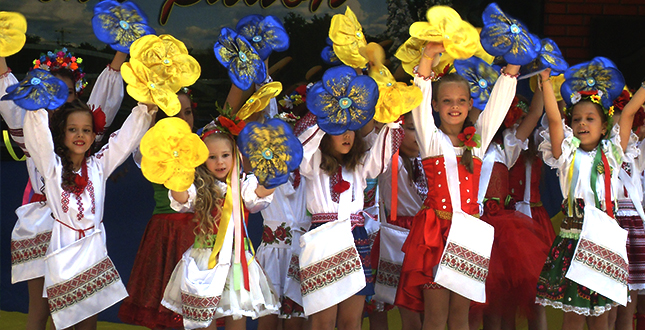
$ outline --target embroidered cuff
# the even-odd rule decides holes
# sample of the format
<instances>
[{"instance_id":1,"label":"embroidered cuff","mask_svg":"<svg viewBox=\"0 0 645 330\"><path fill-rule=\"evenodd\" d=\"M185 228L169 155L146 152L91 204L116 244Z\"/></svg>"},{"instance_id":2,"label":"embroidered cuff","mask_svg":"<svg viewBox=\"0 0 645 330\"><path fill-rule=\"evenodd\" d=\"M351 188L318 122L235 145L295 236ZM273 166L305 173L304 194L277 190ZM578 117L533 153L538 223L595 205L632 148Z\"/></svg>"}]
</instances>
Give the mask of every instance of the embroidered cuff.
<instances>
[{"instance_id":1,"label":"embroidered cuff","mask_svg":"<svg viewBox=\"0 0 645 330\"><path fill-rule=\"evenodd\" d=\"M107 67L110 71L119 72L120 72L120 70L116 69L110 66L112 65L108 64Z\"/></svg>"},{"instance_id":2,"label":"embroidered cuff","mask_svg":"<svg viewBox=\"0 0 645 330\"><path fill-rule=\"evenodd\" d=\"M506 76L513 78L516 78L520 76L519 72L516 74L512 75L505 72L505 68L507 67L504 67L500 69L500 74Z\"/></svg>"},{"instance_id":3,"label":"embroidered cuff","mask_svg":"<svg viewBox=\"0 0 645 330\"><path fill-rule=\"evenodd\" d=\"M3 79L9 75L7 74L9 74L13 71L9 68L6 69L8 70L4 73L0 75L0 79Z\"/></svg>"},{"instance_id":4,"label":"embroidered cuff","mask_svg":"<svg viewBox=\"0 0 645 330\"><path fill-rule=\"evenodd\" d=\"M431 71L431 75L426 77L427 76L422 75L419 73L418 72L418 65L414 67L413 72L417 77L421 78L425 81L432 80L430 81L434 81L438 80L434 71Z\"/></svg>"}]
</instances>

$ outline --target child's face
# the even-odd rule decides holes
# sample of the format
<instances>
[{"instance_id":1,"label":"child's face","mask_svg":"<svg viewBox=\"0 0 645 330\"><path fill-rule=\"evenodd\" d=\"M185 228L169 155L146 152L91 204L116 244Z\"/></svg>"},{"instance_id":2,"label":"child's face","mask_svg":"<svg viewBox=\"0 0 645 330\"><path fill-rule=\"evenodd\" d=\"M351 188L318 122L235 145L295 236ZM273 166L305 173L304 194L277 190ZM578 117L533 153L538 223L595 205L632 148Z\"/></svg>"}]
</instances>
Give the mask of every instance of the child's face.
<instances>
[{"instance_id":1,"label":"child's face","mask_svg":"<svg viewBox=\"0 0 645 330\"><path fill-rule=\"evenodd\" d=\"M64 143L68 150L68 155L73 156L85 155L85 154L89 149L94 141L96 135L93 131L93 119L91 113L78 111L68 115L66 122Z\"/></svg>"},{"instance_id":2,"label":"child's face","mask_svg":"<svg viewBox=\"0 0 645 330\"><path fill-rule=\"evenodd\" d=\"M399 150L401 155L405 157L410 158L418 156L419 152L419 147L416 140L414 121L412 116L405 116L405 123L403 127L405 134L403 139Z\"/></svg>"},{"instance_id":3,"label":"child's face","mask_svg":"<svg viewBox=\"0 0 645 330\"><path fill-rule=\"evenodd\" d=\"M355 135L355 131L347 131L340 135L330 135L331 140L335 156L347 155L352 148L354 141Z\"/></svg>"},{"instance_id":4,"label":"child's face","mask_svg":"<svg viewBox=\"0 0 645 330\"><path fill-rule=\"evenodd\" d=\"M59 75L55 75L55 76L63 81L68 87L68 97L66 101L66 102L70 102L76 99L76 94L75 90L74 83L72 80L67 77L64 77Z\"/></svg>"},{"instance_id":5,"label":"child's face","mask_svg":"<svg viewBox=\"0 0 645 330\"><path fill-rule=\"evenodd\" d=\"M446 82L440 84L437 94L436 102L433 99L433 109L439 113L442 125L462 125L468 115L474 101L470 97L470 92L468 88L464 83L456 82Z\"/></svg>"},{"instance_id":6,"label":"child's face","mask_svg":"<svg viewBox=\"0 0 645 330\"><path fill-rule=\"evenodd\" d=\"M225 181L227 176L233 165L233 152L231 142L223 138L207 138L205 143L209 151L209 156L205 163L208 170L220 181Z\"/></svg>"},{"instance_id":7,"label":"child's face","mask_svg":"<svg viewBox=\"0 0 645 330\"><path fill-rule=\"evenodd\" d=\"M181 111L174 116L182 119L188 123L192 131L194 120L193 111L192 107L191 102L189 98L186 94L177 95L181 105Z\"/></svg>"},{"instance_id":8,"label":"child's face","mask_svg":"<svg viewBox=\"0 0 645 330\"><path fill-rule=\"evenodd\" d=\"M581 102L573 107L572 111L571 126L574 136L580 140L580 147L586 151L591 151L596 147L606 132L606 123L604 123L597 107L592 102Z\"/></svg>"}]
</instances>

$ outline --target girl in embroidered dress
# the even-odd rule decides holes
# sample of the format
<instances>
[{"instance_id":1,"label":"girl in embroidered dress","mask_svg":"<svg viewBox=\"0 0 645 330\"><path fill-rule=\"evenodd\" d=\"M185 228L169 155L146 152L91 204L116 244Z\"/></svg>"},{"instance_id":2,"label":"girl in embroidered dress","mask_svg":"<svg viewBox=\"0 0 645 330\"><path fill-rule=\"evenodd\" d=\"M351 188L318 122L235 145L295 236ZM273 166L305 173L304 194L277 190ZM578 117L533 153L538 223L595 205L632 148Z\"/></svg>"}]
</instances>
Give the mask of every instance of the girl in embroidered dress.
<instances>
[{"instance_id":1,"label":"girl in embroidered dress","mask_svg":"<svg viewBox=\"0 0 645 330\"><path fill-rule=\"evenodd\" d=\"M195 329L197 324L204 324L207 329L216 329L216 318L224 317L226 329L246 329L246 317L256 318L276 312L279 307L279 301L264 272L250 253L248 240L245 233L244 225L239 233L241 239L233 236L234 221L225 222L221 216L229 213L233 221L235 210L226 209L232 200L238 196L226 182L239 179L228 172L239 173L234 167L239 164L235 159L237 151L233 137L229 133L209 123L202 134L202 139L210 152L206 162L196 169L194 182L187 191L169 191L170 207L177 212L194 212L197 223L194 245L185 252L183 258L176 267L166 288L162 305L183 316L185 329ZM234 239L244 242L242 247L236 242L236 249L243 249L246 260L242 258L244 276L238 273L237 265L231 265L224 277L212 276L202 280L200 287L204 288L216 281L222 281L223 290L213 304L212 299L204 298L208 291L189 292L185 289L187 281L193 280L195 276L208 275L209 271L217 271L208 262L217 254L226 254L233 258L231 251ZM268 189L256 184L254 191L257 198L248 212L257 212L271 202L274 189ZM246 180L241 191L246 190L251 181ZM196 269L190 274L191 265L195 265ZM218 266L227 260L220 258ZM218 252L213 249L218 246L222 247ZM247 260L251 261L246 265ZM185 268L186 263L190 264Z\"/></svg>"},{"instance_id":2,"label":"girl in embroidered dress","mask_svg":"<svg viewBox=\"0 0 645 330\"><path fill-rule=\"evenodd\" d=\"M313 239L308 240L300 239L304 243L300 257L302 266L303 255L309 251L316 251L320 246L334 242L316 240L313 235L321 233L329 227L320 227L338 220L350 220L355 246L358 252L365 280L366 286L349 293L343 286L330 286L350 277L330 269L320 269L312 270L317 264L301 270L303 296L323 294L326 299L316 306L317 312L309 313L313 330L332 330L337 325L340 330L351 329L360 329L365 296L374 295L374 286L369 257L370 251L370 240L364 226L365 220L362 214L364 203L364 191L367 186L366 178L375 178L386 170L393 153L397 150L401 139L402 131L397 123L390 123L381 129L370 150L366 151L364 139L358 131L347 131L340 135L328 135L317 124L309 128L299 136L304 148L303 160L300 166L300 173L306 180L308 196L307 201L307 209L312 215L312 225L306 236ZM346 266L353 269L350 265L340 263L339 267ZM305 314L308 308L304 301Z\"/></svg>"},{"instance_id":3,"label":"girl in embroidered dress","mask_svg":"<svg viewBox=\"0 0 645 330\"><path fill-rule=\"evenodd\" d=\"M44 267L44 259L50 239L53 222L50 216L51 211L47 205L44 193L44 182L42 177L38 172L34 162L25 148L23 129L25 111L21 109L11 101L0 101L0 114L9 127L9 132L12 138L21 148L25 154L29 180L25 193L22 207L16 210L18 218L12 234L12 283L28 280L29 306L26 329L31 330L44 330L49 316L49 307L46 299L42 299ZM109 127L120 107L123 96L123 81L119 72L121 66L125 60L127 55L118 51L111 62L97 79L89 98L88 105L91 109L101 109L105 114L105 125ZM68 103L77 98L85 86L80 75L74 75L78 70L51 67L50 71L66 83L69 89ZM8 67L4 57L0 57L0 89L3 96L7 87L19 83ZM97 134L96 141L100 141L106 128L102 128L101 132ZM29 198L28 193L33 194Z\"/></svg>"},{"instance_id":4,"label":"girl in embroidered dress","mask_svg":"<svg viewBox=\"0 0 645 330\"><path fill-rule=\"evenodd\" d=\"M97 314L124 298L127 294L118 274L105 249L105 232L102 220L106 179L129 155L150 125L152 113L156 112L156 107L141 104L134 108L132 114L126 119L121 130L112 136L105 147L95 154L91 152L95 137L94 118L90 109L80 101L74 100L55 112L51 120L52 135L42 133L49 130L49 119L46 110L30 111L25 114L24 130L26 147L45 182L44 189L54 222L49 246L45 262L44 285L54 325L59 329L74 326L78 329L91 329L96 327ZM79 276L86 281L72 281Z\"/></svg>"},{"instance_id":5,"label":"girl in embroidered dress","mask_svg":"<svg viewBox=\"0 0 645 330\"><path fill-rule=\"evenodd\" d=\"M420 106L412 111L414 118L416 134L428 184L432 191L424 202L424 207L415 217L408 237L402 249L406 254L403 262L401 278L395 303L413 311L424 313L423 328L427 330L443 330L447 324L450 329L468 330L469 300L434 283L433 270L439 263L451 223L451 202L448 191L442 148L443 139L449 138L460 161L458 168L462 210L471 215L479 215L477 196L481 161L488 146L503 120L515 94L516 78L519 69L518 65L508 65L503 71L495 85L485 109L473 128L467 117L472 105L468 83L463 77L453 74L444 75L433 88L430 81L433 63L445 49L441 43L428 43L424 50L416 72L415 83L424 92L424 99ZM438 112L441 122L439 129L434 124L432 109ZM481 134L481 146L473 146L475 131Z\"/></svg>"},{"instance_id":6,"label":"girl in embroidered dress","mask_svg":"<svg viewBox=\"0 0 645 330\"><path fill-rule=\"evenodd\" d=\"M623 152L629 141L633 119L638 107L626 108L617 124L612 127L607 126L611 118L611 112L604 108L597 91L590 91L589 95L583 94L579 100L572 100L572 105L565 113L571 123L571 128L563 123L556 101L552 85L543 83L549 80L550 69L540 73L544 95L545 109L549 125L548 131L541 133L545 139L539 146L546 164L557 170L563 195L569 198L563 202L563 212L565 216L539 278L536 302L564 310L563 329L581 329L586 321L589 329L608 329L608 310L617 304L594 291L565 277L570 266L581 232L584 214L582 198L592 192L598 196L600 208L613 217L612 202L618 194L615 190ZM607 167L611 167L611 177L606 177ZM597 177L596 181L588 184L590 176ZM569 179L578 176L578 181L570 183ZM601 173L597 173L599 166L606 169ZM567 201L572 198L577 199L572 204ZM608 133L609 139L602 138ZM576 172L580 175L567 175ZM606 191L608 186L613 191Z\"/></svg>"}]
</instances>

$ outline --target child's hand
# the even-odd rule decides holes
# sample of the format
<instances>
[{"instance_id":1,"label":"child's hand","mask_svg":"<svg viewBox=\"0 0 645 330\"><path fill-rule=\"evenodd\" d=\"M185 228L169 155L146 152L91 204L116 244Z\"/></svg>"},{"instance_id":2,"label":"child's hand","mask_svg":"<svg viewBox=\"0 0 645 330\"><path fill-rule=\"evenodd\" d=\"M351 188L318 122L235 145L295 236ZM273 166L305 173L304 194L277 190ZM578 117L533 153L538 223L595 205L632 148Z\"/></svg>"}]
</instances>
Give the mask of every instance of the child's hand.
<instances>
[{"instance_id":1,"label":"child's hand","mask_svg":"<svg viewBox=\"0 0 645 330\"><path fill-rule=\"evenodd\" d=\"M277 188L272 188L270 189L263 186L262 185L258 185L255 191L256 195L260 198L263 198L272 194L276 189Z\"/></svg>"},{"instance_id":2,"label":"child's hand","mask_svg":"<svg viewBox=\"0 0 645 330\"><path fill-rule=\"evenodd\" d=\"M148 113L153 114L155 114L158 110L158 106L154 104L145 104L147 108Z\"/></svg>"},{"instance_id":3,"label":"child's hand","mask_svg":"<svg viewBox=\"0 0 645 330\"><path fill-rule=\"evenodd\" d=\"M445 52L445 49L443 43L433 42L429 42L424 48L424 55L431 58L435 58L437 54L439 54Z\"/></svg>"},{"instance_id":4,"label":"child's hand","mask_svg":"<svg viewBox=\"0 0 645 330\"><path fill-rule=\"evenodd\" d=\"M546 82L550 80L550 76L551 70L552 69L548 68L539 73L541 83Z\"/></svg>"}]
</instances>

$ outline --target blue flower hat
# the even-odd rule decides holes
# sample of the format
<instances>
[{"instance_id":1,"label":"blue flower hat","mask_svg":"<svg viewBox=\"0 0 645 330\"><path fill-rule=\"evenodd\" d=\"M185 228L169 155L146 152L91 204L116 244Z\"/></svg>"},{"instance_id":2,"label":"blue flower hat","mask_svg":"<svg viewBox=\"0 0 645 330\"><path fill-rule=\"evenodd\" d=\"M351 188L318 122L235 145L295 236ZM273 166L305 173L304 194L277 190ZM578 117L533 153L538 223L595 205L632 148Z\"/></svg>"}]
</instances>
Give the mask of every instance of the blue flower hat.
<instances>
[{"instance_id":1,"label":"blue flower hat","mask_svg":"<svg viewBox=\"0 0 645 330\"><path fill-rule=\"evenodd\" d=\"M612 105L614 99L620 95L625 85L624 77L613 62L607 58L603 57L596 57L590 61L582 63L572 66L564 72L564 76L565 80L561 87L561 95L568 108L580 100L580 92L598 91L601 98L602 105L605 109L609 109Z\"/></svg>"},{"instance_id":2,"label":"blue flower hat","mask_svg":"<svg viewBox=\"0 0 645 330\"><path fill-rule=\"evenodd\" d=\"M68 86L60 79L54 76L48 71L40 69L31 69L20 83L9 86L6 90L7 94L2 97L1 100L13 100L15 104L26 110L37 110L42 108L50 110L55 110L64 104L68 97Z\"/></svg>"},{"instance_id":3,"label":"blue flower hat","mask_svg":"<svg viewBox=\"0 0 645 330\"><path fill-rule=\"evenodd\" d=\"M317 123L322 130L331 135L339 135L348 130L358 130L370 121L374 115L379 96L378 86L372 77L363 75L359 76L353 68L345 65L329 68L323 75L323 80L314 84L308 92L307 97L307 107L317 118Z\"/></svg>"},{"instance_id":4,"label":"blue flower hat","mask_svg":"<svg viewBox=\"0 0 645 330\"><path fill-rule=\"evenodd\" d=\"M254 14L243 18L237 23L236 30L239 36L243 36L255 49L262 60L268 58L272 51L286 51L289 47L289 37L279 18L271 15L265 16Z\"/></svg>"},{"instance_id":5,"label":"blue flower hat","mask_svg":"<svg viewBox=\"0 0 645 330\"><path fill-rule=\"evenodd\" d=\"M541 48L536 59L527 64L522 66L520 71L521 75L520 79L529 77L549 68L551 69L551 76L557 76L563 73L569 66L556 43L551 39L545 38L541 40Z\"/></svg>"},{"instance_id":6,"label":"blue flower hat","mask_svg":"<svg viewBox=\"0 0 645 330\"><path fill-rule=\"evenodd\" d=\"M249 160L254 173L257 178L259 183L269 189L275 188L288 181L289 173L298 168L302 160L303 154L302 144L294 134L290 126L282 120L274 117L263 124L258 122L249 122L240 133L237 140L238 146L243 155Z\"/></svg>"},{"instance_id":7,"label":"blue flower hat","mask_svg":"<svg viewBox=\"0 0 645 330\"><path fill-rule=\"evenodd\" d=\"M265 81L268 71L264 62L258 53L245 38L240 36L230 28L224 27L221 31L218 40L215 44L214 49L215 56L221 64L227 68L229 77L236 86L243 90L247 90L251 87L253 83L260 84Z\"/></svg>"},{"instance_id":8,"label":"blue flower hat","mask_svg":"<svg viewBox=\"0 0 645 330\"><path fill-rule=\"evenodd\" d=\"M340 60L337 56L333 49L333 43L329 37L327 37L326 44L327 42L327 46L322 49L321 56L322 60L327 64L333 66L338 65L343 63Z\"/></svg>"},{"instance_id":9,"label":"blue flower hat","mask_svg":"<svg viewBox=\"0 0 645 330\"><path fill-rule=\"evenodd\" d=\"M527 64L537 57L541 47L540 39L535 35L529 32L523 23L503 13L496 3L493 2L487 6L482 15L484 26L480 35L480 41L485 51L491 55L496 56L502 56L507 63L515 65L523 65Z\"/></svg>"},{"instance_id":10,"label":"blue flower hat","mask_svg":"<svg viewBox=\"0 0 645 330\"><path fill-rule=\"evenodd\" d=\"M499 67L493 66L490 65L480 58L474 56L466 60L454 60L454 66L458 74L462 76L468 80L470 89L471 96L473 100L473 107L483 110L489 98L493 88L500 74L500 70Z\"/></svg>"},{"instance_id":11,"label":"blue flower hat","mask_svg":"<svg viewBox=\"0 0 645 330\"><path fill-rule=\"evenodd\" d=\"M148 25L148 20L144 12L134 3L130 1L121 2L114 0L103 0L94 6L94 15L92 18L92 24L95 35L100 41L110 45L114 50L129 54L129 49L131 44L140 37L151 34L155 34L155 30Z\"/></svg>"}]
</instances>

